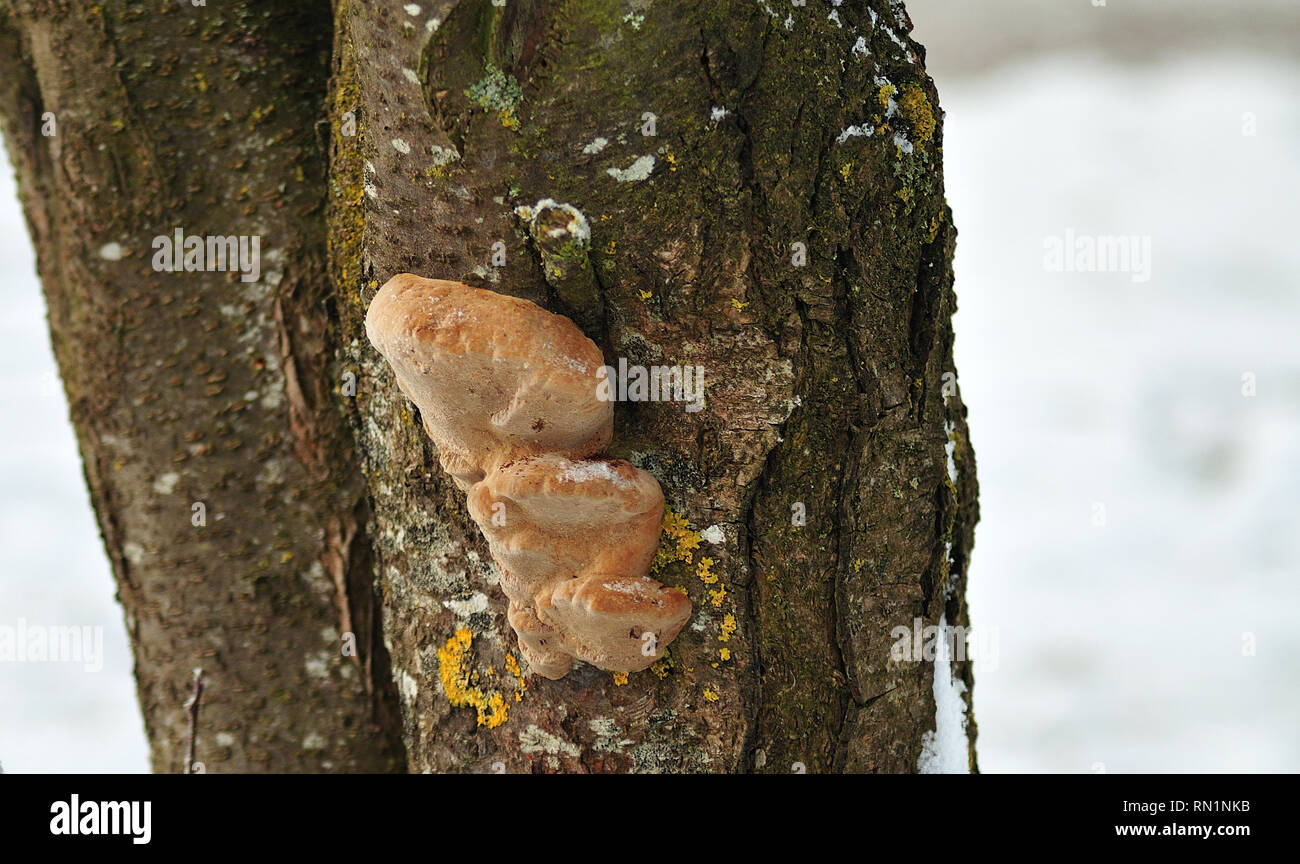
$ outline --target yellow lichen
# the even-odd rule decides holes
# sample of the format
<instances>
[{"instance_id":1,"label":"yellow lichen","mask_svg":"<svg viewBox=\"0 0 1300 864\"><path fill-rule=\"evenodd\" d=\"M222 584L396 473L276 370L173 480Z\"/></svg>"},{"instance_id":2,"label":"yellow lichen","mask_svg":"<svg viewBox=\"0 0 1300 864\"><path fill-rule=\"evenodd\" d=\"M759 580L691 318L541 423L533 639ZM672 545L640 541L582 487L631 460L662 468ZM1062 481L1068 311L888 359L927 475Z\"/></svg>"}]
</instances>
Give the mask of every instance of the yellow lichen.
<instances>
[{"instance_id":1,"label":"yellow lichen","mask_svg":"<svg viewBox=\"0 0 1300 864\"><path fill-rule=\"evenodd\" d=\"M731 658L731 652L730 648L724 647L719 650L719 656L721 661L729 661Z\"/></svg>"},{"instance_id":2,"label":"yellow lichen","mask_svg":"<svg viewBox=\"0 0 1300 864\"><path fill-rule=\"evenodd\" d=\"M699 548L703 538L699 532L691 530L686 519L676 513L669 508L665 508L662 523L663 536L651 567L651 573L655 574L668 565L675 562L694 563L694 550Z\"/></svg>"},{"instance_id":3,"label":"yellow lichen","mask_svg":"<svg viewBox=\"0 0 1300 864\"><path fill-rule=\"evenodd\" d=\"M700 561L697 568L697 574L701 581L707 584L713 584L717 582L719 577L711 572L711 568L715 562L712 558L707 557L703 557Z\"/></svg>"},{"instance_id":4,"label":"yellow lichen","mask_svg":"<svg viewBox=\"0 0 1300 864\"><path fill-rule=\"evenodd\" d=\"M470 629L461 627L437 652L441 682L445 693L453 706L476 708L478 725L494 729L508 720L508 709L501 693L494 690L486 694L477 686L479 675L472 667L472 634Z\"/></svg>"},{"instance_id":5,"label":"yellow lichen","mask_svg":"<svg viewBox=\"0 0 1300 864\"><path fill-rule=\"evenodd\" d=\"M916 136L922 143L927 143L932 139L936 125L933 110L923 90L915 84L910 84L905 87L899 103L903 116L911 123Z\"/></svg>"},{"instance_id":6,"label":"yellow lichen","mask_svg":"<svg viewBox=\"0 0 1300 864\"><path fill-rule=\"evenodd\" d=\"M737 629L737 625L733 614L729 613L724 616L720 635L717 640L725 642L729 641L730 637Z\"/></svg>"},{"instance_id":7,"label":"yellow lichen","mask_svg":"<svg viewBox=\"0 0 1300 864\"><path fill-rule=\"evenodd\" d=\"M616 686L622 686L628 683L628 673L613 672L613 681Z\"/></svg>"},{"instance_id":8,"label":"yellow lichen","mask_svg":"<svg viewBox=\"0 0 1300 864\"><path fill-rule=\"evenodd\" d=\"M879 90L876 95L877 101L882 110L887 110L890 100L897 91L896 87L891 84L885 84Z\"/></svg>"},{"instance_id":9,"label":"yellow lichen","mask_svg":"<svg viewBox=\"0 0 1300 864\"><path fill-rule=\"evenodd\" d=\"M710 702L716 702L720 699L719 694L707 687L703 691L703 695L706 700Z\"/></svg>"},{"instance_id":10,"label":"yellow lichen","mask_svg":"<svg viewBox=\"0 0 1300 864\"><path fill-rule=\"evenodd\" d=\"M675 665L671 649L665 648L663 656L649 667L652 672L661 680L666 679Z\"/></svg>"},{"instance_id":11,"label":"yellow lichen","mask_svg":"<svg viewBox=\"0 0 1300 864\"><path fill-rule=\"evenodd\" d=\"M516 659L512 653L506 653L505 664L507 672L516 679L516 691L514 697L517 702L522 700L523 696L523 692L527 690L527 685L520 667Z\"/></svg>"}]
</instances>

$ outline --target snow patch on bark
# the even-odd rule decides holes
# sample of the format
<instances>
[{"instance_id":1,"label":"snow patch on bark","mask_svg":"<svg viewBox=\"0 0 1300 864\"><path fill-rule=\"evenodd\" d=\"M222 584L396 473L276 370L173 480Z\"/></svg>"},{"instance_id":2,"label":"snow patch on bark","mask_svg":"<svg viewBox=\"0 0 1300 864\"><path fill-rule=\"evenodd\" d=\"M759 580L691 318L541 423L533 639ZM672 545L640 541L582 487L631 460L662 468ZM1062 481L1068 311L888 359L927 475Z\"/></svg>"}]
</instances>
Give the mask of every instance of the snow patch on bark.
<instances>
[{"instance_id":1,"label":"snow patch on bark","mask_svg":"<svg viewBox=\"0 0 1300 864\"><path fill-rule=\"evenodd\" d=\"M925 774L969 774L969 762L965 707L962 696L966 689L964 682L954 678L949 655L946 618L945 612L939 620L939 636L936 643L933 692L936 705L936 729L925 733L922 739L922 751L918 760L918 772Z\"/></svg>"}]
</instances>

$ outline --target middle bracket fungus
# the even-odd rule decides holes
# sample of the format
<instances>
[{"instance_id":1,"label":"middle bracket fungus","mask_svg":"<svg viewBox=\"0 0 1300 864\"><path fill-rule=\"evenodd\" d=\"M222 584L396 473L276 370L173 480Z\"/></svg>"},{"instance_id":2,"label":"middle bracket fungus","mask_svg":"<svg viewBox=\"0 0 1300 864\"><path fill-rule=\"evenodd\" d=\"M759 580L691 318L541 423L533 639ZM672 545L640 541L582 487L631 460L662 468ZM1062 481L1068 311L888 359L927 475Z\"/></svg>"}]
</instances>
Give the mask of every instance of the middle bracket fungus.
<instances>
[{"instance_id":1,"label":"middle bracket fungus","mask_svg":"<svg viewBox=\"0 0 1300 864\"><path fill-rule=\"evenodd\" d=\"M665 587L646 576L658 544L664 501L655 477L622 460L599 457L613 437L613 404L598 398L598 372L605 363L599 349L568 319L523 300L454 282L401 274L390 279L375 296L366 315L367 337L393 368L400 389L418 406L427 432L438 448L441 465L467 495L470 514L486 537L508 599L508 618L531 669L548 678L563 678L576 658L620 674L641 671L659 658L690 617L691 605L684 593Z\"/></svg>"}]
</instances>

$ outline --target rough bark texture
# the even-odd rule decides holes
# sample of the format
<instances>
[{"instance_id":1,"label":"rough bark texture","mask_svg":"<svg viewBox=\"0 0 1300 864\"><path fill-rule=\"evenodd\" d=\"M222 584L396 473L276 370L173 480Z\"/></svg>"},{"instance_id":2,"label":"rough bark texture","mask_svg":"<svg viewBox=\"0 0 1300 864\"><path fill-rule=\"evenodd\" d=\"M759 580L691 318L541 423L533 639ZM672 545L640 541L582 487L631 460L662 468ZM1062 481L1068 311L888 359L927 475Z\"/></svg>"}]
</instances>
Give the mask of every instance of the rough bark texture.
<instances>
[{"instance_id":1,"label":"rough bark texture","mask_svg":"<svg viewBox=\"0 0 1300 864\"><path fill-rule=\"evenodd\" d=\"M889 4L842 4L834 21L823 8L792 9L792 27L761 3L591 3L433 3L413 18L401 8L339 3L332 112L357 112L361 138L334 137L331 235L344 332L358 333L367 298L397 271L457 279L530 299L571 315L613 357L635 364L696 364L707 369L707 409L695 414L669 403L620 404L613 452L656 474L673 510L697 530L719 525L726 539L664 569L659 579L688 589L697 614L673 647L671 667L623 684L590 667L557 682L531 680L503 726L485 729L471 710L451 706L440 687L438 650L462 626L473 632L472 664L481 689L515 693L504 656L515 649L486 549L384 365L360 337L343 348L342 363L366 383L356 401L358 442L371 483L387 635L404 702L405 736L412 770L619 770L666 771L915 770L923 733L935 724L931 665L890 662L893 626L966 619L961 580L977 514L973 464L959 396L942 397L944 373L952 370L952 227L940 174L940 118L920 47L905 40L905 15ZM513 210L546 197L576 206L592 226L589 250L531 235ZM947 422L956 445L957 483L946 473ZM712 557L716 584L698 577L700 556ZM808 247L807 267L791 264L795 241ZM492 266L495 243L505 244L505 266ZM865 124L873 134L842 137L841 130ZM796 503L806 512L807 525L791 525Z\"/></svg>"},{"instance_id":2,"label":"rough bark texture","mask_svg":"<svg viewBox=\"0 0 1300 864\"><path fill-rule=\"evenodd\" d=\"M331 54L327 10L151 14L147 26L125 12L53 12L43 3L2 20L3 112L51 303L51 321L98 510L135 639L143 703L160 770L178 758L186 671L219 656L229 677L215 722L240 737L223 751L229 769L379 768L402 759L411 771L912 771L935 716L932 663L891 660L895 626L966 622L965 571L978 513L974 463L952 361L954 231L941 184L942 113L900 3L627 0L438 0L417 5L336 0ZM663 662L625 682L583 665L558 682L513 672L518 654L488 550L392 375L362 334L364 308L384 280L407 271L524 297L574 318L615 363L704 366L707 407L693 414L674 402L620 403L612 452L656 475L676 520L655 578L687 589L696 613ZM202 233L262 233L275 266L253 287L212 274L154 274L144 253L153 234L210 224ZM514 208L548 198L579 208L592 229L588 245L532 234ZM328 640L370 624L372 587L381 597L383 639L362 639L361 668L351 674ZM71 112L54 145L32 126L54 100ZM485 723L465 692L505 696L507 721ZM188 528L188 502L203 499L227 515L204 532ZM134 253L110 266L94 251L112 239ZM316 128L330 129L328 181L322 181ZM400 723L383 711L389 669L400 700ZM319 730L326 747L304 752L302 729ZM169 470L182 476L172 495L156 491ZM956 662L969 702L972 668ZM328 97L320 67L332 55Z\"/></svg>"},{"instance_id":3,"label":"rough bark texture","mask_svg":"<svg viewBox=\"0 0 1300 864\"><path fill-rule=\"evenodd\" d=\"M0 11L0 111L45 286L52 337L105 546L113 567L135 656L138 690L156 771L176 772L184 765L192 668L202 668L206 680L196 756L208 771L385 770L402 766L401 741L383 732L380 694L389 684L380 660L360 664L340 651L342 631L375 634L366 535L364 486L323 367L330 338L324 239L325 137L317 132L329 70L329 6L289 0L228 9L180 4L21 2ZM229 272L155 272L151 240L178 227L190 234L261 235L262 279L248 284ZM57 135L40 134L44 112L55 114ZM194 503L205 505L206 525L193 525ZM110 242L121 246L120 261L100 252Z\"/></svg>"}]
</instances>

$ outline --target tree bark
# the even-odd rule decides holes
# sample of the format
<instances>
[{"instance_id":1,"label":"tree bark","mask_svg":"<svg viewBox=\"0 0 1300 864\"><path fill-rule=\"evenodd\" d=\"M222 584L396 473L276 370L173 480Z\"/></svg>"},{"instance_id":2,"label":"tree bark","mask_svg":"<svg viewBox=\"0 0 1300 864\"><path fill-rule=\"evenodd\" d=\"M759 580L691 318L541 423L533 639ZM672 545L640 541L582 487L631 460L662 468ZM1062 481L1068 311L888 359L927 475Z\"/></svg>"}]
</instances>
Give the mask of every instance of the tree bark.
<instances>
[{"instance_id":1,"label":"tree bark","mask_svg":"<svg viewBox=\"0 0 1300 864\"><path fill-rule=\"evenodd\" d=\"M978 513L974 463L952 359L954 229L942 188L942 114L901 3L581 2L450 0L403 5L336 0L333 10L287 3L135 14L120 3L83 11L57 3L17 3L0 24L5 132L20 178L90 486L131 629L156 769L177 767L190 666L209 669L198 758L221 770L896 772L916 771L925 733L935 728L934 664L891 656L899 626L967 623L965 572ZM553 682L514 668L518 653L491 556L414 412L362 330L365 307L380 285L399 272L456 280L531 300L574 319L615 364L703 366L707 405L696 413L675 402L620 402L612 451L657 476L672 512L655 577L689 592L695 613L662 662L626 681L586 665ZM150 270L148 240L182 224L196 233L261 234L268 263L261 284ZM515 212L547 198L579 209L590 226L590 243L559 242ZM449 700L441 680L452 671L506 697L507 721L497 726ZM971 767L975 768L970 662L952 665L963 684ZM202 499L225 519L190 528L189 505ZM336 650L342 632L358 634L357 662ZM56 139L37 133L44 110L61 118ZM116 263L97 254L111 240L128 250Z\"/></svg>"},{"instance_id":2,"label":"tree bark","mask_svg":"<svg viewBox=\"0 0 1300 864\"><path fill-rule=\"evenodd\" d=\"M329 320L324 220L325 142L317 130L326 91L330 38L328 5L286 1L226 9L179 4L16 2L0 13L0 111L47 297L51 332L93 501L124 609L154 771L177 772L184 768L192 669L202 668L205 684L196 756L207 771L376 771L402 767L401 740L385 732L382 693L392 686L378 656L367 666L341 654L342 631L375 634L367 537L365 487L322 366L336 337ZM189 234L260 235L262 280L246 284L231 272L156 272L151 239L179 227ZM55 135L41 135L45 113L53 114Z\"/></svg>"}]
</instances>

